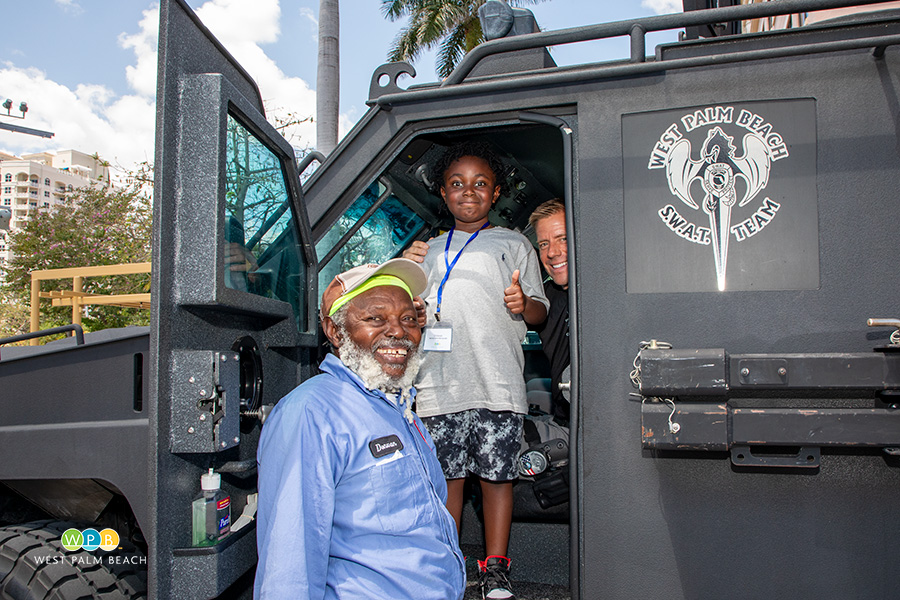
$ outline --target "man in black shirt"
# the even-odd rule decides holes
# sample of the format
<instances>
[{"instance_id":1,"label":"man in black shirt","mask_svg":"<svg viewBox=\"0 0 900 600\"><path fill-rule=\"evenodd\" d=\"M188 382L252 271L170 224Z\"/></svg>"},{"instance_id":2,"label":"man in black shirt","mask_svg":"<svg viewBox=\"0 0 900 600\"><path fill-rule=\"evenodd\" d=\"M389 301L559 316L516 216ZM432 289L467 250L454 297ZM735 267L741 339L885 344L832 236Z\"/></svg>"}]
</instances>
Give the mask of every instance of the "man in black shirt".
<instances>
[{"instance_id":1,"label":"man in black shirt","mask_svg":"<svg viewBox=\"0 0 900 600\"><path fill-rule=\"evenodd\" d=\"M552 413L556 421L567 424L569 417L569 403L558 388L563 371L570 365L569 340L567 237L564 205L559 199L552 199L538 206L529 218L529 223L535 229L539 259L550 277L544 284L545 295L550 300L550 307L546 321L536 328L542 341L543 349L550 362L551 374Z\"/></svg>"}]
</instances>

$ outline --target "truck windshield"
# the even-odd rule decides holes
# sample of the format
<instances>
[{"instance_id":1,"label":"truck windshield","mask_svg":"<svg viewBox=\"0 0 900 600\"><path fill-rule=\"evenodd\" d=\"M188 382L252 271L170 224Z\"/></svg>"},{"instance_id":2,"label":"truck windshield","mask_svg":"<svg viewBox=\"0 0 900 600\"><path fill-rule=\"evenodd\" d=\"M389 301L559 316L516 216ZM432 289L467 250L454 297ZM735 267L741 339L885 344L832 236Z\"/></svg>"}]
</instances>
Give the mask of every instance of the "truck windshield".
<instances>
[{"instance_id":1,"label":"truck windshield","mask_svg":"<svg viewBox=\"0 0 900 600\"><path fill-rule=\"evenodd\" d=\"M296 317L302 316L303 290L305 286L305 266L303 261L283 170L279 157L230 114L227 118L227 132L224 273L226 287L291 303Z\"/></svg>"}]
</instances>

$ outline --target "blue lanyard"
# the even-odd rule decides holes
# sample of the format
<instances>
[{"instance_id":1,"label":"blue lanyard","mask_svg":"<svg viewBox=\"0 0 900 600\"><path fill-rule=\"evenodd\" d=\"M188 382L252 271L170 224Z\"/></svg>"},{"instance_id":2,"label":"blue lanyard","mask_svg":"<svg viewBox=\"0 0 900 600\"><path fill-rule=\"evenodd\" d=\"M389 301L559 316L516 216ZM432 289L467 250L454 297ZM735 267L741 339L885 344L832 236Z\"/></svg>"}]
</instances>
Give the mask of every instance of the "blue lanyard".
<instances>
[{"instance_id":1,"label":"blue lanyard","mask_svg":"<svg viewBox=\"0 0 900 600\"><path fill-rule=\"evenodd\" d=\"M442 295L443 289L450 275L450 273L455 266L461 255L468 245L476 238L480 231L489 226L489 222L487 222L470 236L467 241L456 255L452 262L449 261L449 250L453 234L455 227L449 231L444 253L445 263L447 269L438 289L437 300L437 305L435 315L436 320L440 322L440 314L442 299Z\"/></svg>"}]
</instances>

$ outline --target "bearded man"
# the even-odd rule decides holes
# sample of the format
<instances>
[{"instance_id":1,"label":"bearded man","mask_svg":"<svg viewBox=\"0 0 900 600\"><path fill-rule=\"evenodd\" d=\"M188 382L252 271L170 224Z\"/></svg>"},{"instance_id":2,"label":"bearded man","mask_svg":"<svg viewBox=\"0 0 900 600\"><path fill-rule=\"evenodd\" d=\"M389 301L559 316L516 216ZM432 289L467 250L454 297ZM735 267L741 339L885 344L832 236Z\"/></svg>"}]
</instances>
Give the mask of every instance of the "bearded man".
<instances>
[{"instance_id":1,"label":"bearded man","mask_svg":"<svg viewBox=\"0 0 900 600\"><path fill-rule=\"evenodd\" d=\"M396 598L445 600L462 598L465 586L464 560L458 546L455 522L445 507L447 489L431 438L411 408L416 391L411 387L421 361L418 350L421 334L413 299L426 288L426 275L416 262L396 258L381 265L363 265L336 276L322 297L322 327L334 351L320 364L321 374L304 382L276 405L263 427L258 453L259 473L259 502L257 535L259 558L254 591L256 599Z\"/></svg>"}]
</instances>

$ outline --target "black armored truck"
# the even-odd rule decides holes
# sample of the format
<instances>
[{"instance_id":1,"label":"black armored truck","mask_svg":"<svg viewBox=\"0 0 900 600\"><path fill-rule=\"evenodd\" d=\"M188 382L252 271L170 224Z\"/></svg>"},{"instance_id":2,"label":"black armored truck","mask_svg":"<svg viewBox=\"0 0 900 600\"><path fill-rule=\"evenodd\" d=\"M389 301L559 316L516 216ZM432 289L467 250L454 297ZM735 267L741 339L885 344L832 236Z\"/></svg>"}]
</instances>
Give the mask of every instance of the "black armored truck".
<instances>
[{"instance_id":1,"label":"black armored truck","mask_svg":"<svg viewBox=\"0 0 900 600\"><path fill-rule=\"evenodd\" d=\"M134 598L181 599L248 597L256 561L256 447L268 410L290 390L315 373L323 352L315 310L325 282L349 266L391 258L449 225L428 170L445 147L463 139L489 142L504 157L509 194L501 198L490 221L532 235L527 216L545 199L563 198L568 232L570 381L565 383L571 407L567 456L555 462L551 485L539 477L519 482L510 552L516 579L565 586L573 599L685 598L883 599L899 596L893 558L900 549L900 353L897 271L900 245L891 241L900 213L900 12L877 10L789 29L741 33L750 21L869 2L838 0L779 0L539 33L527 11L511 10L512 33L477 46L444 82L400 87L411 65L387 63L373 74L366 114L331 154L301 160L264 117L263 101L252 77L226 52L182 0L161 1L155 171L151 325L27 348L3 347L0 353L0 599ZM231 503L231 532L214 546L192 545L192 503L208 470L214 468ZM617 37L630 39L630 55L611 62L557 67L547 47ZM525 338L529 378L547 376L537 341ZM648 32L683 29L681 40L646 50ZM236 243L246 248L248 270L235 270L225 255ZM481 535L475 508L466 512L464 544ZM301 185L301 175L315 158L322 162Z\"/></svg>"}]
</instances>

